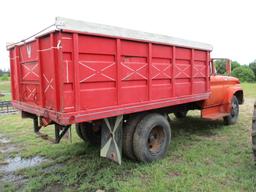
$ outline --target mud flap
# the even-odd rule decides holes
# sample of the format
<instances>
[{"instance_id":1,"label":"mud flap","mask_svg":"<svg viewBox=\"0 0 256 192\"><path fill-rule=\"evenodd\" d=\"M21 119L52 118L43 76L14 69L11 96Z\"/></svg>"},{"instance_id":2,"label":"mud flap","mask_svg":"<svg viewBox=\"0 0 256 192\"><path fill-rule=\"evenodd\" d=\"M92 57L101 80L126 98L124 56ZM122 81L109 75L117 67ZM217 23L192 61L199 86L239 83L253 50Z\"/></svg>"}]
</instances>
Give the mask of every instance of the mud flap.
<instances>
[{"instance_id":1,"label":"mud flap","mask_svg":"<svg viewBox=\"0 0 256 192\"><path fill-rule=\"evenodd\" d=\"M101 131L101 147L100 156L102 157L106 157L106 158L116 162L119 164L121 164L122 147L122 133L123 119L123 115L115 117L107 118L106 117L103 121Z\"/></svg>"}]
</instances>

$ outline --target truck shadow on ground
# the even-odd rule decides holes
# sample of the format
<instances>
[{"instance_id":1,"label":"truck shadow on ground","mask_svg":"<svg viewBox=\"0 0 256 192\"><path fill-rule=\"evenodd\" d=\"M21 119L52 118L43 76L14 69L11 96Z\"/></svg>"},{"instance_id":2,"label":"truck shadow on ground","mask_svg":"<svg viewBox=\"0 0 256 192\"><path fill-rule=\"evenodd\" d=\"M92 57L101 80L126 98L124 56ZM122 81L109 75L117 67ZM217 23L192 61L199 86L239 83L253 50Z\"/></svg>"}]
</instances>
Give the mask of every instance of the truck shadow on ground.
<instances>
[{"instance_id":1,"label":"truck shadow on ground","mask_svg":"<svg viewBox=\"0 0 256 192\"><path fill-rule=\"evenodd\" d=\"M181 119L175 119L175 118L171 120L172 137L180 137L188 135L193 135L206 136L210 136L208 137L215 135L216 130L221 129L223 129L224 125L223 121L221 120L213 120L203 119L197 116L188 116L188 117Z\"/></svg>"}]
</instances>

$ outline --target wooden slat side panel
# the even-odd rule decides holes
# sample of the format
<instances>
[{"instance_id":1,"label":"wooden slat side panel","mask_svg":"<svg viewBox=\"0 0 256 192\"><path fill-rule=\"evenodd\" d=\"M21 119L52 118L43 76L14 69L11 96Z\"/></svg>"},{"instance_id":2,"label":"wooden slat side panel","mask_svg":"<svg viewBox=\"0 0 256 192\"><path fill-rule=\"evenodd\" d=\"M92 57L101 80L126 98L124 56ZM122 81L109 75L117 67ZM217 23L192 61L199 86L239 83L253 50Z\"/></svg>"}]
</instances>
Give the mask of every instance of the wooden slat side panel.
<instances>
[{"instance_id":1,"label":"wooden slat side panel","mask_svg":"<svg viewBox=\"0 0 256 192\"><path fill-rule=\"evenodd\" d=\"M207 82L209 78L208 75L208 67L209 65L207 57L207 53L206 51L196 50L194 52L194 56L193 75L193 80L194 84L193 89L193 93L197 94L206 92L208 91L207 86Z\"/></svg>"},{"instance_id":2,"label":"wooden slat side panel","mask_svg":"<svg viewBox=\"0 0 256 192\"><path fill-rule=\"evenodd\" d=\"M191 59L191 49L185 48L176 47L176 59L174 78L176 79L175 82L175 96L179 97L180 96L191 95L191 72L192 68Z\"/></svg>"},{"instance_id":3,"label":"wooden slat side panel","mask_svg":"<svg viewBox=\"0 0 256 192\"><path fill-rule=\"evenodd\" d=\"M40 92L40 80L38 56L38 45L37 41L33 41L26 43L18 47L19 58L19 62L18 66L19 70L19 74L20 100L24 102L28 103L32 105L40 105L40 99L41 101Z\"/></svg>"},{"instance_id":4,"label":"wooden slat side panel","mask_svg":"<svg viewBox=\"0 0 256 192\"><path fill-rule=\"evenodd\" d=\"M149 99L148 77L149 71L149 65L148 61L149 47L148 43L144 43L140 42L121 40L121 59L120 68L121 78L120 103L124 104L135 103L145 101Z\"/></svg>"},{"instance_id":5,"label":"wooden slat side panel","mask_svg":"<svg viewBox=\"0 0 256 192\"><path fill-rule=\"evenodd\" d=\"M52 56L53 56L51 51L52 45L52 41L50 35L49 35L41 38L40 39L40 46L41 46L39 51L41 52L40 60L42 68L41 75L42 73L42 79L43 87L42 85L43 91L43 101L46 109L56 110L56 95L55 91L56 91L55 73L53 60Z\"/></svg>"},{"instance_id":6,"label":"wooden slat side panel","mask_svg":"<svg viewBox=\"0 0 256 192\"><path fill-rule=\"evenodd\" d=\"M172 79L173 79L172 75L173 65L172 61L173 55L173 47L171 46L153 44L152 47L152 64L151 62L152 70L151 76L152 82L152 98L153 100L158 99L168 98L172 97Z\"/></svg>"},{"instance_id":7,"label":"wooden slat side panel","mask_svg":"<svg viewBox=\"0 0 256 192\"><path fill-rule=\"evenodd\" d=\"M116 39L91 36L83 35L85 36L79 36L78 53L79 51L77 67L79 68L78 76L79 78L80 94L80 98L81 108L83 110L117 105L117 63L116 56L117 44Z\"/></svg>"},{"instance_id":8,"label":"wooden slat side panel","mask_svg":"<svg viewBox=\"0 0 256 192\"><path fill-rule=\"evenodd\" d=\"M131 104L139 103L145 101L150 101L196 94L205 92L206 62L206 51L197 50L186 48L176 47L169 45L164 45L127 40L98 36L94 36L87 34L82 35L78 35L78 57L77 62L74 67L78 69L80 99L81 109L88 110L96 108L109 107L114 105ZM199 68L204 71L202 73L198 72ZM63 57L73 57L67 54ZM67 89L72 89L71 83Z\"/></svg>"},{"instance_id":9,"label":"wooden slat side panel","mask_svg":"<svg viewBox=\"0 0 256 192\"><path fill-rule=\"evenodd\" d=\"M60 90L61 95L60 98L62 102L61 105L61 110L65 112L68 112L75 111L75 93L74 89L75 85L74 62L73 45L73 37L71 33L60 33L58 39L60 39L61 40L62 50L59 54L59 66L60 64L63 72L60 75L60 86L62 86L61 91Z\"/></svg>"}]
</instances>

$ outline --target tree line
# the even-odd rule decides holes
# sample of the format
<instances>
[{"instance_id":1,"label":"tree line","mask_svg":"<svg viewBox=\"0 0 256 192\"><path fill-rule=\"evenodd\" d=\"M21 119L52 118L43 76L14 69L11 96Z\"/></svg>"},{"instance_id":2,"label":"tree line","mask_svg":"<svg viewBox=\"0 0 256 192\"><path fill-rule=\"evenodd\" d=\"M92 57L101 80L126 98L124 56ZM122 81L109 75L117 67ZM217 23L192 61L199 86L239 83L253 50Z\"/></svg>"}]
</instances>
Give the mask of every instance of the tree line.
<instances>
[{"instance_id":1,"label":"tree line","mask_svg":"<svg viewBox=\"0 0 256 192\"><path fill-rule=\"evenodd\" d=\"M255 82L256 80L256 60L254 60L254 61L248 64L242 65L238 62L236 61L232 61L231 66L231 75L238 78L242 82ZM217 60L214 62L217 73L217 74L221 74L225 75L226 73L226 68L225 63L226 65L226 60L222 59L218 60Z\"/></svg>"}]
</instances>

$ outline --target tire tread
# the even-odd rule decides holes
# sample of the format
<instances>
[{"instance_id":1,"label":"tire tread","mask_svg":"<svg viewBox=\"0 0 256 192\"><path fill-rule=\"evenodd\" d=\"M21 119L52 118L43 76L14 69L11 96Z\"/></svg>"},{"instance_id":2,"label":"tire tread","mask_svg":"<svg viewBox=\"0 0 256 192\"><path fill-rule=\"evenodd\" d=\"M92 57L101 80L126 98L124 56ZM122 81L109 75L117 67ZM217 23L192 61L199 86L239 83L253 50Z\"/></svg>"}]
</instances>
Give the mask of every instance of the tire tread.
<instances>
[{"instance_id":1,"label":"tire tread","mask_svg":"<svg viewBox=\"0 0 256 192\"><path fill-rule=\"evenodd\" d=\"M133 137L135 129L138 123L143 117L144 114L140 113L142 114L138 114L132 115L128 118L128 121L126 125L124 125L123 130L123 145L122 143L123 152L128 158L132 160L136 160L136 156L134 155L133 144Z\"/></svg>"},{"instance_id":2,"label":"tire tread","mask_svg":"<svg viewBox=\"0 0 256 192\"><path fill-rule=\"evenodd\" d=\"M239 112L239 103L237 97L234 95L232 98L232 103L235 102L237 103L238 107L238 113L236 117L232 117L231 115L223 117L224 123L226 125L232 125L236 123L238 118Z\"/></svg>"},{"instance_id":3,"label":"tire tread","mask_svg":"<svg viewBox=\"0 0 256 192\"><path fill-rule=\"evenodd\" d=\"M137 159L138 160L144 162L151 162L158 159L162 158L166 153L171 139L171 133L170 126L168 120L161 115L157 113L153 113L146 115L138 124L135 130L133 138L133 143L134 153ZM159 123L158 124L162 123L161 124L165 127L166 134L168 135L166 139L166 142L163 149L162 150L159 154L154 156L149 154L145 142L146 142L148 138L146 136L148 132L152 125Z\"/></svg>"}]
</instances>

